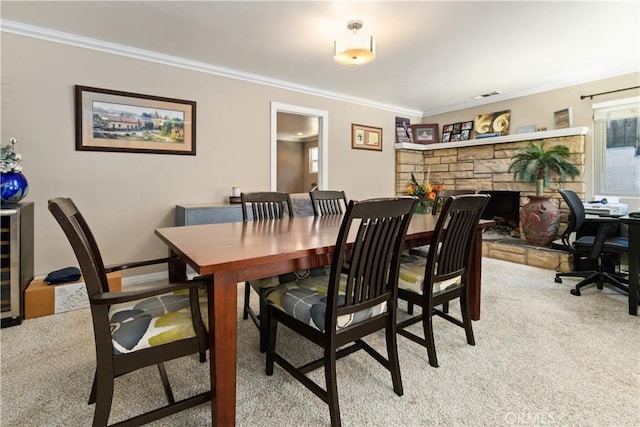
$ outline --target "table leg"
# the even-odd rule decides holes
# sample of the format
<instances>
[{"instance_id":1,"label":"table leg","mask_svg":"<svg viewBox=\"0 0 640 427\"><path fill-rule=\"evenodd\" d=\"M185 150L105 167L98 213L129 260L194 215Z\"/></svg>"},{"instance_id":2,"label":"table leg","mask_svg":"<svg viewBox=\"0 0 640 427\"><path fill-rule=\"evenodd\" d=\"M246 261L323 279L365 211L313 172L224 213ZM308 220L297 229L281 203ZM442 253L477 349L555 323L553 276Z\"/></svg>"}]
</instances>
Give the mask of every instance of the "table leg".
<instances>
[{"instance_id":1,"label":"table leg","mask_svg":"<svg viewBox=\"0 0 640 427\"><path fill-rule=\"evenodd\" d=\"M470 265L469 284L469 302L470 316L472 320L480 320L481 294L481 278L482 256L482 229L478 229L476 232L476 236L472 253Z\"/></svg>"},{"instance_id":2,"label":"table leg","mask_svg":"<svg viewBox=\"0 0 640 427\"><path fill-rule=\"evenodd\" d=\"M212 392L211 406L213 425L218 426L235 426L236 394L236 368L237 346L237 277L236 271L225 271L214 274L213 279L209 284L209 303L208 307L209 321L210 355L210 377Z\"/></svg>"}]
</instances>

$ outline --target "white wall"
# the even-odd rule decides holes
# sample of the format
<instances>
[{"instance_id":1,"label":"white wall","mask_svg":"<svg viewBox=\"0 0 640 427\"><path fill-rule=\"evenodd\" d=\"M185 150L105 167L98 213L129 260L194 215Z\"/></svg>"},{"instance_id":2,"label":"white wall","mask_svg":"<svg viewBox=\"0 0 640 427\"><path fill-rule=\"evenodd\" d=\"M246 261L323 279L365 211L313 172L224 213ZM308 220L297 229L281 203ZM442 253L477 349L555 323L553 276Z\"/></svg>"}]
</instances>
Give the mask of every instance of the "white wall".
<instances>
[{"instance_id":1,"label":"white wall","mask_svg":"<svg viewBox=\"0 0 640 427\"><path fill-rule=\"evenodd\" d=\"M29 180L30 192L26 200L35 202L35 274L40 275L77 262L61 230L46 208L48 198L60 196L72 197L91 225L107 264L164 256L167 248L154 234L154 228L174 225L174 204L225 202L233 185L246 191L270 190L270 103L274 101L329 111L329 186L333 189L344 189L351 199L360 199L395 195L395 113L198 72L11 34L1 33L2 101L1 141L6 144L11 136L18 139L17 151L23 155L24 174ZM196 143L198 156L189 156L75 151L73 85L80 85L196 101L197 105ZM351 123L360 123L383 128L383 151L351 150Z\"/></svg>"}]
</instances>

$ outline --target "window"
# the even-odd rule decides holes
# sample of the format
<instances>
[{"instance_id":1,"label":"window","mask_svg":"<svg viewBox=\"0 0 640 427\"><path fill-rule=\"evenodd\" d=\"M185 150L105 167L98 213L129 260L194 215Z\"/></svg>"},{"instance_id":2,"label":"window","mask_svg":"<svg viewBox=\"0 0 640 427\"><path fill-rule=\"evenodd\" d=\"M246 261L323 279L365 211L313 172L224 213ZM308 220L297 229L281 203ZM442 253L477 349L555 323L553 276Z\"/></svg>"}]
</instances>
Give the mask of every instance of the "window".
<instances>
[{"instance_id":1,"label":"window","mask_svg":"<svg viewBox=\"0 0 640 427\"><path fill-rule=\"evenodd\" d=\"M318 173L318 147L314 147L309 149L309 173Z\"/></svg>"},{"instance_id":2,"label":"window","mask_svg":"<svg viewBox=\"0 0 640 427\"><path fill-rule=\"evenodd\" d=\"M638 197L640 193L640 97L634 97L608 102L594 104L594 143L595 165L595 194L628 197Z\"/></svg>"}]
</instances>

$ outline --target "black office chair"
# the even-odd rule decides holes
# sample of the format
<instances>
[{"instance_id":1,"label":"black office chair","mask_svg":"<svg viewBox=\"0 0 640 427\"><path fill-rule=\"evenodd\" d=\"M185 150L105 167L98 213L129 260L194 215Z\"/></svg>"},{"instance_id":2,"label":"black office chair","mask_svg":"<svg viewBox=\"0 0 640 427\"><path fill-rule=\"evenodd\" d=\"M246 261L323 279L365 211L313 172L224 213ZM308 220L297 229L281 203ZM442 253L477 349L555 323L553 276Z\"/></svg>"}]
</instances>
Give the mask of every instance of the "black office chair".
<instances>
[{"instance_id":1,"label":"black office chair","mask_svg":"<svg viewBox=\"0 0 640 427\"><path fill-rule=\"evenodd\" d=\"M243 218L244 223L249 220L249 213L251 212L254 221L262 221L289 218L293 218L293 209L290 194L285 192L252 192L250 193L241 193L241 199ZM260 336L260 351L264 352L266 349L267 329L262 315L266 310L266 305L265 294L267 290L279 284L279 278L276 276L245 282L244 302L243 313L243 319L250 317L259 330ZM255 312L250 305L250 292L253 288L259 297L259 311Z\"/></svg>"},{"instance_id":2,"label":"black office chair","mask_svg":"<svg viewBox=\"0 0 640 427\"><path fill-rule=\"evenodd\" d=\"M565 249L572 253L574 265L586 266L588 270L563 273L556 273L555 283L562 283L561 277L580 277L584 278L571 291L572 295L580 296L580 289L588 285L595 283L598 289L603 289L603 284L607 283L622 291L628 293L628 282L622 274L608 271L604 267L606 263L619 265L620 255L629 251L629 242L627 238L612 236L613 232L618 225L618 221L613 218L601 218L596 220L599 224L595 235L589 235L580 237L571 244L570 239L571 234L579 231L585 222L585 210L582 201L574 191L560 189L559 192L570 209L567 228L562 234L562 243Z\"/></svg>"}]
</instances>

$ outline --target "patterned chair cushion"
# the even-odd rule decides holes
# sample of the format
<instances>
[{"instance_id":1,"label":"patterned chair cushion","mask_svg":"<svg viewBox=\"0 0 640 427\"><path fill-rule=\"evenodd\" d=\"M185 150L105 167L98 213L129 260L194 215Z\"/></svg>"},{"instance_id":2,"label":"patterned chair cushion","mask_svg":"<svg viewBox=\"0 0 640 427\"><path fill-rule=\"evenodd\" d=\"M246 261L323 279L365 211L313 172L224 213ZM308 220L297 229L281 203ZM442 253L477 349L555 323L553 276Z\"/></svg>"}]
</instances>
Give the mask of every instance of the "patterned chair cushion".
<instances>
[{"instance_id":1,"label":"patterned chair cushion","mask_svg":"<svg viewBox=\"0 0 640 427\"><path fill-rule=\"evenodd\" d=\"M113 350L114 355L123 354L182 339L194 337L195 333L192 325L188 291L184 290L156 296L136 301L112 305L109 311ZM199 304L205 326L208 330L207 299L205 290L199 290Z\"/></svg>"},{"instance_id":2,"label":"patterned chair cushion","mask_svg":"<svg viewBox=\"0 0 640 427\"><path fill-rule=\"evenodd\" d=\"M312 276L302 279L280 284L267 293L266 300L276 308L309 325L322 332L325 332L325 320L327 297L327 282L330 271L329 267L325 269L325 274ZM371 318L386 311L386 302L348 315L338 316L336 329L339 330L363 320ZM339 292L338 305L345 303L343 290L346 286L346 276L342 275L342 281Z\"/></svg>"},{"instance_id":3,"label":"patterned chair cushion","mask_svg":"<svg viewBox=\"0 0 640 427\"><path fill-rule=\"evenodd\" d=\"M426 269L426 258L414 255L403 255L401 260L399 276L399 288L420 294L423 294L425 267ZM445 290L454 288L461 285L462 276L458 276L451 279L434 283L433 290L434 295L442 292Z\"/></svg>"},{"instance_id":4,"label":"patterned chair cushion","mask_svg":"<svg viewBox=\"0 0 640 427\"><path fill-rule=\"evenodd\" d=\"M429 249L429 245L425 245L421 246L415 247L409 249L408 253L411 255L418 256L426 258L428 255Z\"/></svg>"}]
</instances>

